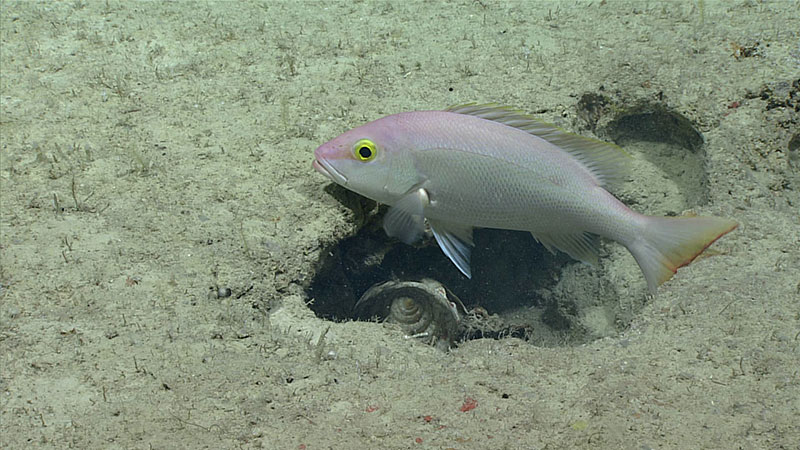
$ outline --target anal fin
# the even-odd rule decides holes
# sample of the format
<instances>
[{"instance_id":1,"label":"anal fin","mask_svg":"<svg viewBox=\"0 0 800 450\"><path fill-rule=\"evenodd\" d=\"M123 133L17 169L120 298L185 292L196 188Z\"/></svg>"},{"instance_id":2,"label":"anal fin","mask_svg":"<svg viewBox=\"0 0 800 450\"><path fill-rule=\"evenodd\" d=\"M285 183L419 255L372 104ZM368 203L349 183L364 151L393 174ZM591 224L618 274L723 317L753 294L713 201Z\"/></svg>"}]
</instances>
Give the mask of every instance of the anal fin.
<instances>
[{"instance_id":1,"label":"anal fin","mask_svg":"<svg viewBox=\"0 0 800 450\"><path fill-rule=\"evenodd\" d=\"M581 231L576 233L544 233L532 234L535 239L546 247L551 253L555 253L555 248L566 253L575 259L591 265L597 265L599 258L597 247L597 237L589 233Z\"/></svg>"}]
</instances>

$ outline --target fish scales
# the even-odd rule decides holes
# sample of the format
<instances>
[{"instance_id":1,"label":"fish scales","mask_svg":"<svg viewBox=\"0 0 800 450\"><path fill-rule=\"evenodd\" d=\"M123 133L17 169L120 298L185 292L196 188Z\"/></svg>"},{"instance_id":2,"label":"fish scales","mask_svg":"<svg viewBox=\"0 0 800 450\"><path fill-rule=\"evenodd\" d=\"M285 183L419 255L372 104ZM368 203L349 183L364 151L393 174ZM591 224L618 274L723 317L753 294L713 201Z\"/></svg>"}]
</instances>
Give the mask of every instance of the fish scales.
<instances>
[{"instance_id":1,"label":"fish scales","mask_svg":"<svg viewBox=\"0 0 800 450\"><path fill-rule=\"evenodd\" d=\"M542 139L518 129L466 115L434 112L432 121L426 114L406 113L414 116L407 119L413 128L426 130L415 135L416 167L426 184L432 203L427 212L429 218L468 223L477 227L508 229L527 231L550 231L564 228L565 222L608 216L609 209L589 200L593 191L598 187L587 170L562 150ZM596 228L597 219L585 224L576 223L572 226L601 234L613 231ZM436 136L455 136L445 142ZM600 189L598 194L607 194L606 190ZM600 223L613 223L617 220L604 221Z\"/></svg>"}]
</instances>

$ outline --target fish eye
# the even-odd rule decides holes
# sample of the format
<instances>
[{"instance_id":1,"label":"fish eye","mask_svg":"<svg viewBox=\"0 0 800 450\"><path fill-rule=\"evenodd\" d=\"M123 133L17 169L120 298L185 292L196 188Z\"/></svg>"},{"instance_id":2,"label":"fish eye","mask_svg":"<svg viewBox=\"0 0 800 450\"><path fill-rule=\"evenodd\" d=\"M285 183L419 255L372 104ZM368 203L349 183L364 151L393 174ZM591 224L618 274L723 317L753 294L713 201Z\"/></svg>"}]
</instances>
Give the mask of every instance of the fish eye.
<instances>
[{"instance_id":1,"label":"fish eye","mask_svg":"<svg viewBox=\"0 0 800 450\"><path fill-rule=\"evenodd\" d=\"M368 139L361 139L355 144L354 149L354 153L357 159L363 162L367 162L373 160L377 155L377 148L374 142Z\"/></svg>"}]
</instances>

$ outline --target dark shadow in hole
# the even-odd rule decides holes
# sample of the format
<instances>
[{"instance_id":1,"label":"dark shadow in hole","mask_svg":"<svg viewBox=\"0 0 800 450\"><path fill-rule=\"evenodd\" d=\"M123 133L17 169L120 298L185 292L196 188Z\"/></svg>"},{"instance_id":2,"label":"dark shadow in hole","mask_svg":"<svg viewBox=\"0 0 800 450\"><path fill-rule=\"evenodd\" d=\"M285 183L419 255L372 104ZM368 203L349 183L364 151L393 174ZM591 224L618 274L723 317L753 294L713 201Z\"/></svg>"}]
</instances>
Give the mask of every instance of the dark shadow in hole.
<instances>
[{"instance_id":1,"label":"dark shadow in hole","mask_svg":"<svg viewBox=\"0 0 800 450\"><path fill-rule=\"evenodd\" d=\"M800 152L800 133L795 133L788 142L787 147L790 153L794 154ZM794 159L797 157L790 157L790 159Z\"/></svg>"},{"instance_id":2,"label":"dark shadow in hole","mask_svg":"<svg viewBox=\"0 0 800 450\"><path fill-rule=\"evenodd\" d=\"M610 122L606 130L614 141L627 141L632 140L662 142L673 144L698 153L704 144L704 139L688 119L676 112L668 110L660 104L647 104L634 107L625 111Z\"/></svg>"},{"instance_id":3,"label":"dark shadow in hole","mask_svg":"<svg viewBox=\"0 0 800 450\"><path fill-rule=\"evenodd\" d=\"M310 306L318 317L336 321L355 320L354 306L363 293L376 284L391 280L420 280L428 277L439 282L456 295L469 310L484 310L493 317L492 326L468 330L461 338L498 337L507 336L526 337L530 329L536 328L538 334L563 334L576 318L563 315L569 309L555 303L559 300L551 296L545 301L538 292L549 291L557 283L564 266L575 263L565 254L552 255L532 238L529 233L500 230L476 229L474 233L475 248L472 253L472 280L464 277L430 237L417 246L410 246L387 237L381 226L382 215L373 212L357 234L341 241L325 251L315 276L306 290L308 297L314 299ZM534 324L521 321L515 311L541 310ZM353 199L347 199L349 205Z\"/></svg>"},{"instance_id":4,"label":"dark shadow in hole","mask_svg":"<svg viewBox=\"0 0 800 450\"><path fill-rule=\"evenodd\" d=\"M688 205L692 206L706 204L708 197L707 173L705 165L705 155L703 151L704 140L702 135L686 117L661 105L648 103L624 110L608 123L604 130L618 145L625 147L643 146L642 142L665 143L643 148L642 156L667 174L678 186Z\"/></svg>"},{"instance_id":5,"label":"dark shadow in hole","mask_svg":"<svg viewBox=\"0 0 800 450\"><path fill-rule=\"evenodd\" d=\"M564 254L551 255L527 233L502 230L476 230L474 234L475 246L472 255L472 280L464 277L431 238L417 246L410 246L388 238L382 228L367 225L354 236L345 239L326 251L315 276L306 292L314 300L310 307L320 317L339 321L352 319L353 307L362 294L372 285L392 279L411 280L430 278L437 280L457 295L469 309L479 305L490 313L498 313L523 306L543 307L535 291L554 284L562 267L571 260Z\"/></svg>"}]
</instances>

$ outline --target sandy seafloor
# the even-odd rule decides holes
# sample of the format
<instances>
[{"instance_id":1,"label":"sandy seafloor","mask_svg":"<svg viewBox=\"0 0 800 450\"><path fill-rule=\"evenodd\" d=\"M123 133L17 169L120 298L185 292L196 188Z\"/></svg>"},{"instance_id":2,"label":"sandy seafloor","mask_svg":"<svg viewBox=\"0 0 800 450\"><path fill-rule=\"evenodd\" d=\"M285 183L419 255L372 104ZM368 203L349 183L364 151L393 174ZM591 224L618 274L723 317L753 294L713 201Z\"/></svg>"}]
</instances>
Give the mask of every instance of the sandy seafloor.
<instances>
[{"instance_id":1,"label":"sandy seafloor","mask_svg":"<svg viewBox=\"0 0 800 450\"><path fill-rule=\"evenodd\" d=\"M0 181L2 185L0 236L0 448L449 448L800 449L800 137L800 9L794 1L656 2L632 1L526 2L470 1L433 2L103 2L0 2ZM347 129L397 111L440 108L470 101L510 104L569 130L617 142L633 156L636 168L616 194L637 211L658 215L690 213L731 217L741 225L649 298L634 259L618 244L604 243L600 267L592 268L548 255L529 238L500 251L506 235L490 232L475 253L474 280L467 282L450 266L398 262L386 277L429 276L451 283L469 297L464 302L525 326L523 337L469 339L447 353L380 323L325 320L338 305L346 312L360 291L348 283L348 264L331 263L342 240L359 249L358 231L379 225L373 206L348 195L311 169L313 149ZM369 245L400 246L374 232ZM314 277L329 266L339 267L320 281Z\"/></svg>"}]
</instances>

